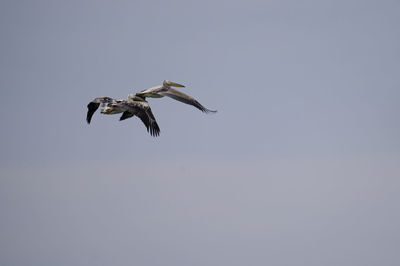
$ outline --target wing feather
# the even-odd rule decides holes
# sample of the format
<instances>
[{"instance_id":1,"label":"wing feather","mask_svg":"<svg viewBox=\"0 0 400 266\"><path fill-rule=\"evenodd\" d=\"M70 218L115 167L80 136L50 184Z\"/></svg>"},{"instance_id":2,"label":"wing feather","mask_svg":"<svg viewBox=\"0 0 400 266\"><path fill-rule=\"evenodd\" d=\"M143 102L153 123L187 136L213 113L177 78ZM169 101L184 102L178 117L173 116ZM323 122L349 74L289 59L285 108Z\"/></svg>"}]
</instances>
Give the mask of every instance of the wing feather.
<instances>
[{"instance_id":1,"label":"wing feather","mask_svg":"<svg viewBox=\"0 0 400 266\"><path fill-rule=\"evenodd\" d=\"M214 113L218 111L214 110L210 110L206 108L197 101L197 100L190 96L184 93L179 91L172 88L171 88L166 91L162 91L158 93L164 96L167 96L176 100L193 106L205 113Z\"/></svg>"},{"instance_id":2,"label":"wing feather","mask_svg":"<svg viewBox=\"0 0 400 266\"><path fill-rule=\"evenodd\" d=\"M152 112L150 107L147 102L143 102L131 101L127 102L121 103L127 110L126 112L132 113L140 118L149 133L154 137L159 135L160 131L160 129Z\"/></svg>"},{"instance_id":3,"label":"wing feather","mask_svg":"<svg viewBox=\"0 0 400 266\"><path fill-rule=\"evenodd\" d=\"M136 114L130 111L126 111L124 112L123 113L121 117L120 116L120 121L121 121L132 117Z\"/></svg>"},{"instance_id":4,"label":"wing feather","mask_svg":"<svg viewBox=\"0 0 400 266\"><path fill-rule=\"evenodd\" d=\"M90 124L93 114L94 114L101 104L106 104L115 102L116 100L113 99L109 97L98 97L91 101L87 106L88 110L86 120L88 124Z\"/></svg>"}]
</instances>

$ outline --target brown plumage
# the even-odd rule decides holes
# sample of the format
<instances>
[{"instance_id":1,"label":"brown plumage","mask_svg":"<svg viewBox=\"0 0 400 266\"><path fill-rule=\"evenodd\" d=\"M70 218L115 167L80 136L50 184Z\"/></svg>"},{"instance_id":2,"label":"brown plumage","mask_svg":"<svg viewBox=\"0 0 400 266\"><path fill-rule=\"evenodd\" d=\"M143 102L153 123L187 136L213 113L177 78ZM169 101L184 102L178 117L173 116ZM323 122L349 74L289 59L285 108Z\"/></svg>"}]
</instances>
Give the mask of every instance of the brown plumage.
<instances>
[{"instance_id":1,"label":"brown plumage","mask_svg":"<svg viewBox=\"0 0 400 266\"><path fill-rule=\"evenodd\" d=\"M100 106L100 104L103 108L101 111L102 114L114 114L123 113L119 120L124 120L129 118L135 116L139 117L146 127L147 131L153 136L158 136L160 133L160 129L153 114L149 105L144 99L130 95L129 95L127 100L116 100L109 97L98 97L91 101L88 105L88 110L86 119L88 124L90 124L93 115Z\"/></svg>"}]
</instances>

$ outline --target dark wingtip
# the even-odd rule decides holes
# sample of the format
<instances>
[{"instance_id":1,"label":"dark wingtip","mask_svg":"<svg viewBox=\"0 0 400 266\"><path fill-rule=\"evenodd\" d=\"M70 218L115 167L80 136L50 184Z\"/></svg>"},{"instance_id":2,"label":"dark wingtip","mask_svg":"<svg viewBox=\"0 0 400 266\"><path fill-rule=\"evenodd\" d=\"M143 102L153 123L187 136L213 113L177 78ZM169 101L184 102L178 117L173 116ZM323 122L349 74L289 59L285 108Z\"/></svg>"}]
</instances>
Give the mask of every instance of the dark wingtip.
<instances>
[{"instance_id":1,"label":"dark wingtip","mask_svg":"<svg viewBox=\"0 0 400 266\"><path fill-rule=\"evenodd\" d=\"M92 117L95 112L98 108L100 104L98 103L90 102L87 106L88 110L86 120L88 124L90 124Z\"/></svg>"},{"instance_id":2,"label":"dark wingtip","mask_svg":"<svg viewBox=\"0 0 400 266\"><path fill-rule=\"evenodd\" d=\"M160 131L155 131L150 133L152 137L158 137L160 133L158 132Z\"/></svg>"},{"instance_id":3,"label":"dark wingtip","mask_svg":"<svg viewBox=\"0 0 400 266\"><path fill-rule=\"evenodd\" d=\"M214 113L214 114L218 112L217 110L209 110L205 113Z\"/></svg>"},{"instance_id":4,"label":"dark wingtip","mask_svg":"<svg viewBox=\"0 0 400 266\"><path fill-rule=\"evenodd\" d=\"M151 128L150 126L150 131L148 132L152 135L151 136L155 137L159 136L160 132L160 129L157 123L155 123Z\"/></svg>"},{"instance_id":5,"label":"dark wingtip","mask_svg":"<svg viewBox=\"0 0 400 266\"><path fill-rule=\"evenodd\" d=\"M90 123L94 112L93 111L89 109L87 115L86 120L89 125Z\"/></svg>"},{"instance_id":6,"label":"dark wingtip","mask_svg":"<svg viewBox=\"0 0 400 266\"><path fill-rule=\"evenodd\" d=\"M202 112L207 114L212 113L216 113L219 111L215 110L210 110L206 108L205 108L201 110Z\"/></svg>"}]
</instances>

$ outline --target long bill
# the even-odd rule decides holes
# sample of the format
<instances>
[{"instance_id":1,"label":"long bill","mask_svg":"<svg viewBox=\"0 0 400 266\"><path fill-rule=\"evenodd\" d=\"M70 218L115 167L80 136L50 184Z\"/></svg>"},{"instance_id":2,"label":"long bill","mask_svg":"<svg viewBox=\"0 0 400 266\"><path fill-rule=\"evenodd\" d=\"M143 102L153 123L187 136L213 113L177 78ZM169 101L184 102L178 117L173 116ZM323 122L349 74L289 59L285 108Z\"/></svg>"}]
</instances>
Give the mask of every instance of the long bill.
<instances>
[{"instance_id":1,"label":"long bill","mask_svg":"<svg viewBox=\"0 0 400 266\"><path fill-rule=\"evenodd\" d=\"M171 86L176 87L184 87L186 86L173 82L169 81L168 83L170 83L167 85Z\"/></svg>"}]
</instances>

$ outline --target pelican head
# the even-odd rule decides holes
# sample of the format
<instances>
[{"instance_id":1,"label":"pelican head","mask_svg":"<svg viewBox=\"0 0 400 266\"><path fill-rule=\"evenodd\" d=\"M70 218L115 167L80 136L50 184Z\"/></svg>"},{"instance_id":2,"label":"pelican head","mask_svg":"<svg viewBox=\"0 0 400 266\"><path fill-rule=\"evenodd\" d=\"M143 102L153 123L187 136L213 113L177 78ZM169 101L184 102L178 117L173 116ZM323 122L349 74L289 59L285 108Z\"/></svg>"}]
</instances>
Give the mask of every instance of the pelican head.
<instances>
[{"instance_id":1,"label":"pelican head","mask_svg":"<svg viewBox=\"0 0 400 266\"><path fill-rule=\"evenodd\" d=\"M171 81L165 80L163 82L163 86L168 87L172 86L175 87L185 87L185 86Z\"/></svg>"}]
</instances>

